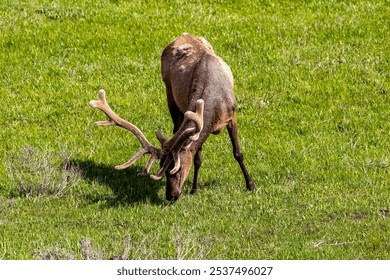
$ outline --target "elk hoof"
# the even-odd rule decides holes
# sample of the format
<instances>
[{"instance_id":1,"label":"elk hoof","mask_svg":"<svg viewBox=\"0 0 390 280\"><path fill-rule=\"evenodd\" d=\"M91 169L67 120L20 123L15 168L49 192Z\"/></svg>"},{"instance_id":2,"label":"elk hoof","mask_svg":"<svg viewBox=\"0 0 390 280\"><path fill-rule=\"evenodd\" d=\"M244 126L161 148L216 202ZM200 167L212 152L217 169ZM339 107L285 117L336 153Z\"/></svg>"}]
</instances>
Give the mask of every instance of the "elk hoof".
<instances>
[{"instance_id":1,"label":"elk hoof","mask_svg":"<svg viewBox=\"0 0 390 280\"><path fill-rule=\"evenodd\" d=\"M251 191L255 191L256 187L253 181L250 181L247 185L247 190Z\"/></svg>"},{"instance_id":2,"label":"elk hoof","mask_svg":"<svg viewBox=\"0 0 390 280\"><path fill-rule=\"evenodd\" d=\"M197 193L198 191L198 189L192 189L190 192L191 195L193 195Z\"/></svg>"}]
</instances>

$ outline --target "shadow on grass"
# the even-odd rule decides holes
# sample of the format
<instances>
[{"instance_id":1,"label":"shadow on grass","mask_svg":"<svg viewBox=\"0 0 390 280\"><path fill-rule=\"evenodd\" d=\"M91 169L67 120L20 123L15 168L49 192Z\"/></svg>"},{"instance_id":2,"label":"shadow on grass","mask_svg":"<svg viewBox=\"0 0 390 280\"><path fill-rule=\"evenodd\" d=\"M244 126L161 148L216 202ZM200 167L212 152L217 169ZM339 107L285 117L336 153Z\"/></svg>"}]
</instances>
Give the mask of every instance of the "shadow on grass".
<instances>
[{"instance_id":1,"label":"shadow on grass","mask_svg":"<svg viewBox=\"0 0 390 280\"><path fill-rule=\"evenodd\" d=\"M155 181L148 177L137 177L137 173L140 172L139 168L131 167L121 171L115 170L114 166L95 162L88 160L78 160L76 159L72 162L79 167L82 172L84 179L90 182L95 182L108 187L112 190L113 195L108 196L104 195L103 197L91 194L87 195L86 200L92 203L97 203L103 200L107 201L107 206L112 207L129 204L149 203L161 205L166 203L162 197L159 197L158 192L163 185L163 182L159 181Z\"/></svg>"}]
</instances>

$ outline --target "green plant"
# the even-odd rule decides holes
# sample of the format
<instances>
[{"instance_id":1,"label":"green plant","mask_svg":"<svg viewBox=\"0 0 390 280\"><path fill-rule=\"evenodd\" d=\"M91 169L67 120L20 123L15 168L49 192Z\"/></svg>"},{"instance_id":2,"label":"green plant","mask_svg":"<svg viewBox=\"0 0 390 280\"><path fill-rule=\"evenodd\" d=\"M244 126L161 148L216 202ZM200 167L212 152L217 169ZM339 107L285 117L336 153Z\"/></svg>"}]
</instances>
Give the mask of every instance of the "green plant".
<instances>
[{"instance_id":1,"label":"green plant","mask_svg":"<svg viewBox=\"0 0 390 280\"><path fill-rule=\"evenodd\" d=\"M61 152L62 163L58 166L58 159L56 154L49 150L45 150L28 148L24 148L20 154L12 155L8 154L8 160L6 164L8 175L15 187L18 195L28 197L37 197L47 195L49 196L60 197L64 195L80 182L81 177L81 173L78 167L71 162L71 154L66 152Z\"/></svg>"}]
</instances>

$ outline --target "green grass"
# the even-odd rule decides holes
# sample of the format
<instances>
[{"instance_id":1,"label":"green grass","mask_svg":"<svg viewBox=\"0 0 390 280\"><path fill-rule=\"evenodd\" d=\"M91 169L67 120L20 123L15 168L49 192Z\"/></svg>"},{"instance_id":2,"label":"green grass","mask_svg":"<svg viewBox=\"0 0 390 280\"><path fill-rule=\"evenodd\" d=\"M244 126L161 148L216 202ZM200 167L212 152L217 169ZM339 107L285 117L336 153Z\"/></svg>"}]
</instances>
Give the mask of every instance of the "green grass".
<instances>
[{"instance_id":1,"label":"green grass","mask_svg":"<svg viewBox=\"0 0 390 280\"><path fill-rule=\"evenodd\" d=\"M93 258L164 259L390 259L390 253L390 131L389 22L390 8L387 1L143 1L11 1L1 0L0 5L0 88L2 101L0 140L0 253L0 259L89 259ZM204 162L200 175L200 192L194 196L189 195L192 179L190 174L181 199L172 205L165 201L164 179L159 182L135 176L145 165L142 160L129 170L117 171L112 167L127 160L140 147L136 139L119 128L97 128L93 123L104 118L103 114L89 108L88 101L95 98L100 87L105 89L113 109L139 126L155 144L154 131L158 129L168 136L172 128L160 74L160 55L163 48L183 31L206 37L220 56L231 66L235 79L240 139L248 168L257 186L255 194L247 192L242 174L232 155L230 142L226 132L210 137L204 146ZM50 168L59 177L64 169L61 153L71 154L72 169L82 174L81 180L61 197L45 193L33 196L20 192L7 167L11 161L14 171L28 178L33 174L18 160L26 148L54 158ZM38 166L45 158L34 157Z\"/></svg>"}]
</instances>

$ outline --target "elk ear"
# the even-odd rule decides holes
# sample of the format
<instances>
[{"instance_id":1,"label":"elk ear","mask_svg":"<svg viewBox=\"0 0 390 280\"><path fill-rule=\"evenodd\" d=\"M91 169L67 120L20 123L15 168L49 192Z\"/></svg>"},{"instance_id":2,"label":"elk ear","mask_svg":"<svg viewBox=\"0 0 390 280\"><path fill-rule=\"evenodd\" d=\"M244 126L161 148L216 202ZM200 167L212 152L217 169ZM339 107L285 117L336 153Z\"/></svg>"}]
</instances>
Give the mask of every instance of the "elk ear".
<instances>
[{"instance_id":1,"label":"elk ear","mask_svg":"<svg viewBox=\"0 0 390 280\"><path fill-rule=\"evenodd\" d=\"M156 131L155 133L157 138L161 144L162 146L163 144L167 139L160 131Z\"/></svg>"}]
</instances>

